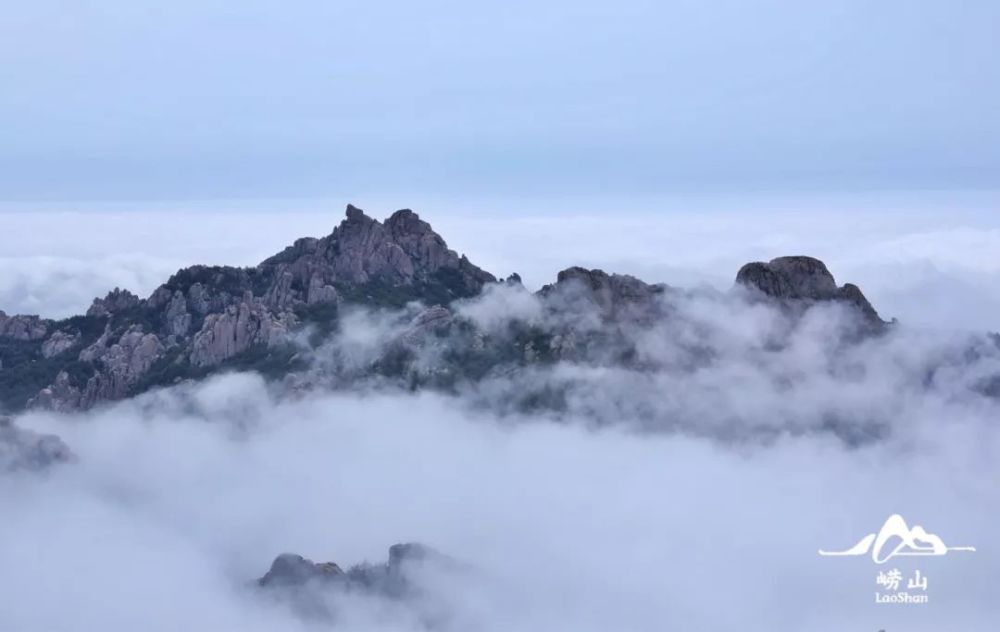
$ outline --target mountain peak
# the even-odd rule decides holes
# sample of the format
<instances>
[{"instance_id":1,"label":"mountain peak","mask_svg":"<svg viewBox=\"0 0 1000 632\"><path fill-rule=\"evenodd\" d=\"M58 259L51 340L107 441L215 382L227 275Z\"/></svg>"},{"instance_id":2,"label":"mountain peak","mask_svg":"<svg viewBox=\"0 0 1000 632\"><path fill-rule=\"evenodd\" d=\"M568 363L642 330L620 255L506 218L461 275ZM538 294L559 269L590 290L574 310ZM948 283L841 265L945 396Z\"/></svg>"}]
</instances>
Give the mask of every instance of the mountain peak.
<instances>
[{"instance_id":1,"label":"mountain peak","mask_svg":"<svg viewBox=\"0 0 1000 632\"><path fill-rule=\"evenodd\" d=\"M53 322L34 316L8 316L0 310L0 409L16 410L32 405L61 410L79 409L226 368L257 369L277 377L303 369L298 349L290 341L309 324L322 334L336 327L341 305L354 303L376 308L406 308L412 302L424 303L427 312L415 321L421 329L438 331L442 326L422 327L427 323L452 322L448 306L457 299L472 298L497 279L448 247L444 239L414 211L402 208L380 222L349 203L343 221L326 237L302 238L253 268L195 265L179 270L144 300L119 288L96 300L86 315ZM558 340L524 339L525 351L516 357L573 357L587 346L582 343L595 313L602 327L625 322L643 327L670 316L664 301L673 294L665 284L650 285L632 276L573 266L560 272L556 281L537 292L547 311L563 315L569 327ZM747 264L738 272L737 283L750 287L764 298L804 309L817 302L834 300L860 308L867 322L880 327L882 322L856 285L838 286L822 261L800 255ZM510 355L510 349L497 347L482 357L482 341L472 340L461 353L472 354L477 370ZM512 274L505 283L520 286L520 277Z\"/></svg>"},{"instance_id":2,"label":"mountain peak","mask_svg":"<svg viewBox=\"0 0 1000 632\"><path fill-rule=\"evenodd\" d=\"M324 276L323 283L344 282L357 284L376 283L398 286L433 285L448 279L456 298L477 294L484 283L496 281L493 276L470 263L448 247L444 239L427 223L411 210L403 209L395 212L383 222L368 217L361 209L348 204L347 217L330 236L319 241L316 246L316 253L322 255L322 263L328 270L319 270ZM313 264L320 264L313 256L309 261ZM316 265L311 265L314 274Z\"/></svg>"},{"instance_id":3,"label":"mountain peak","mask_svg":"<svg viewBox=\"0 0 1000 632\"><path fill-rule=\"evenodd\" d=\"M371 219L365 214L363 210L349 203L346 208L346 221L356 221L360 220Z\"/></svg>"},{"instance_id":4,"label":"mountain peak","mask_svg":"<svg viewBox=\"0 0 1000 632\"><path fill-rule=\"evenodd\" d=\"M838 301L852 305L858 309L866 321L873 325L885 324L858 287L852 284L839 286L823 261L812 257L799 255L778 257L767 262L753 262L745 264L737 273L736 280L737 284L751 289L773 299L795 302Z\"/></svg>"},{"instance_id":5,"label":"mountain peak","mask_svg":"<svg viewBox=\"0 0 1000 632\"><path fill-rule=\"evenodd\" d=\"M386 223L390 223L400 221L404 221L407 219L411 218L419 220L419 215L410 209L405 208L395 211L386 221Z\"/></svg>"},{"instance_id":6,"label":"mountain peak","mask_svg":"<svg viewBox=\"0 0 1000 632\"><path fill-rule=\"evenodd\" d=\"M652 318L656 311L656 298L664 292L666 286L659 284L651 285L629 275L610 274L600 269L589 269L578 266L574 266L558 272L556 283L544 286L540 291L541 296L556 297L575 303L581 299L596 306L603 317L611 318L625 314L642 319Z\"/></svg>"},{"instance_id":7,"label":"mountain peak","mask_svg":"<svg viewBox=\"0 0 1000 632\"><path fill-rule=\"evenodd\" d=\"M95 298L91 306L87 312L87 316L104 316L137 306L140 301L139 297L127 290L116 287L103 298Z\"/></svg>"}]
</instances>

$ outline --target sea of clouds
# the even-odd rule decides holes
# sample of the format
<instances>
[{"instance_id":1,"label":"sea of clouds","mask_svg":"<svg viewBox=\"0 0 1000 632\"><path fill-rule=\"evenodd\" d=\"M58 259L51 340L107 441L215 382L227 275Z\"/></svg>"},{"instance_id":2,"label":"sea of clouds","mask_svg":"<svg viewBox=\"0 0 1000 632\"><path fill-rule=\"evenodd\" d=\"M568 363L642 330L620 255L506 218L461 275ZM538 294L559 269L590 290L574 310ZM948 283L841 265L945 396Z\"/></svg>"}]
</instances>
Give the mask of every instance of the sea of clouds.
<instances>
[{"instance_id":1,"label":"sea of clouds","mask_svg":"<svg viewBox=\"0 0 1000 632\"><path fill-rule=\"evenodd\" d=\"M342 565L384 560L388 544L421 541L472 567L463 576L432 578L428 589L451 630L736 630L953 629L988 630L996 614L991 582L1000 561L992 544L1000 492L996 484L998 436L991 418L941 419L936 429L920 424L904 442L888 441L851 449L831 436L787 437L766 447L740 448L683 435L639 434L613 426L595 430L587 425L475 413L440 395L311 394L296 400L274 399L258 376L220 376L193 388L169 390L72 418L33 413L18 420L25 426L59 433L77 454L77 461L42 474L16 473L1 478L0 565L0 627L6 630L274 630L322 628L326 621L301 620L289 609L262 597L250 585L280 552L291 551ZM977 553L891 564L908 571L919 567L930 579L930 604L893 608L872 604L877 567L867 558L821 559L816 550L847 548L896 511L955 545L979 545ZM421 629L420 604L411 609L357 596L339 605L337 625L350 630Z\"/></svg>"},{"instance_id":2,"label":"sea of clouds","mask_svg":"<svg viewBox=\"0 0 1000 632\"><path fill-rule=\"evenodd\" d=\"M992 243L998 233L979 215L965 227L929 219L874 218L871 232L851 240L853 222L826 216L825 240L805 218L773 231L760 216L723 221L688 216L614 222L622 230L601 241L601 223L580 220L565 235L566 218L451 219L452 231L427 217L456 246L494 273L511 264L529 280L550 281L556 268L578 263L643 274L647 281L717 285L679 298L672 327L644 332L648 357L664 364L646 377L625 370L561 365L485 383L454 395L379 389L331 391L316 387L291 396L253 374L227 374L74 415L29 412L15 420L20 426L60 435L77 455L75 462L39 472L0 474L0 631L79 630L412 630L561 630L796 631L993 629L998 614L993 583L1000 560L993 543L1000 506L998 405L982 389L1000 367L984 323L1000 321L987 307L999 291L963 303L964 291L995 278L1000 261L970 245ZM163 269L194 262L225 234L242 254L207 260L213 263L251 263L301 235L328 232L305 224L331 221L305 214L279 222L263 214L227 234L222 218L157 237L138 264L131 240L107 240L75 252L71 238L51 267L0 288L0 307L15 313L30 299L46 315L86 307L85 294L104 294L109 279L149 291ZM418 578L426 598L410 604L363 595L334 595L336 620L307 618L252 586L284 550L342 565L384 560L390 543L420 541L463 563L459 573L429 571ZM813 310L789 335L783 315L727 292L739 260L815 252L810 246L835 243L844 249L825 258L840 282L857 282L884 316L903 321L891 334L854 345L841 344L845 315L835 308ZM816 550L848 548L894 512L942 536L951 546L974 545L977 552L892 560L891 566L928 575L930 603L922 605L875 605L877 566L868 558L821 558ZM398 327L398 315L356 313L320 352L367 359ZM458 308L485 329L505 318L542 319L532 298L505 289ZM519 390L545 384L575 385L569 407L558 414L502 406ZM111 231L156 233L167 218L120 216ZM883 430L857 441L829 429L830 417ZM713 361L691 367L668 363L709 342ZM35 244L9 250L13 269L48 251ZM79 262L123 262L97 274ZM928 282L934 277L959 280L960 292ZM897 294L879 290L908 279L915 285ZM887 244L898 247L875 261L864 259ZM66 220L67 231L100 232ZM74 286L83 304L60 294ZM940 288L951 308L936 307ZM545 250L529 245L547 236Z\"/></svg>"}]
</instances>

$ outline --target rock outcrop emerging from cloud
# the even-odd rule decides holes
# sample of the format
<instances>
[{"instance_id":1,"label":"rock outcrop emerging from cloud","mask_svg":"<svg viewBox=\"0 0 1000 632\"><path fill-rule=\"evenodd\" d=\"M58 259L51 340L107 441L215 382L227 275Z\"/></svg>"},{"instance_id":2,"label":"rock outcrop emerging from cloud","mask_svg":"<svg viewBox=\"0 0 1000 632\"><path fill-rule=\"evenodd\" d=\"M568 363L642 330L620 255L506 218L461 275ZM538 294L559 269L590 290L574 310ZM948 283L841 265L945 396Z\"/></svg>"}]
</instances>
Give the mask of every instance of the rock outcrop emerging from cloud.
<instances>
[{"instance_id":1,"label":"rock outcrop emerging from cloud","mask_svg":"<svg viewBox=\"0 0 1000 632\"><path fill-rule=\"evenodd\" d=\"M337 598L350 594L406 604L418 611L421 618L428 622L440 617L434 613L435 598L433 588L422 584L426 575L459 574L467 568L430 547L417 543L403 543L390 546L388 562L374 564L365 562L345 569L333 562L314 562L297 554L285 553L275 558L266 574L257 580L257 586L266 594L286 603L298 614L308 619L332 619L336 617Z\"/></svg>"},{"instance_id":2,"label":"rock outcrop emerging from cloud","mask_svg":"<svg viewBox=\"0 0 1000 632\"><path fill-rule=\"evenodd\" d=\"M33 471L43 470L51 466L72 461L74 456L70 449L59 437L49 434L43 434L18 427L10 418L0 417L0 472L24 470Z\"/></svg>"},{"instance_id":3,"label":"rock outcrop emerging from cloud","mask_svg":"<svg viewBox=\"0 0 1000 632\"><path fill-rule=\"evenodd\" d=\"M572 267L560 272L556 282L531 295L513 274L503 283L448 247L443 238L411 210L399 210L381 223L350 204L344 220L325 238L303 238L255 267L194 266L178 271L145 300L121 288L95 300L86 314L59 321L0 313L0 410L16 411L29 406L64 411L78 410L224 370L251 370L298 385L325 382L316 375L326 369L342 387L374 376L404 381L412 388L454 389L459 382L474 382L502 371L556 362L583 362L620 365L642 370L644 361L634 334L671 318L671 300L682 292L661 284L649 284L630 276ZM783 257L767 263L749 263L737 274L737 284L750 287L757 297L777 304L798 306L799 313L818 303L844 304L872 329L885 324L855 285L838 286L822 262L806 257ZM346 313L356 308L396 313L405 325L380 333L379 350L363 361L322 357L325 340L341 331ZM489 324L481 317L487 309L474 303L509 302ZM523 314L506 311L512 308L528 310Z\"/></svg>"},{"instance_id":4,"label":"rock outcrop emerging from cloud","mask_svg":"<svg viewBox=\"0 0 1000 632\"><path fill-rule=\"evenodd\" d=\"M818 301L841 301L853 306L861 313L868 324L876 327L885 324L857 286L849 283L839 287L824 263L817 259L806 256L786 256L773 259L768 262L753 262L745 265L738 271L736 279L737 283L755 289L767 297L791 303L806 304Z\"/></svg>"}]
</instances>

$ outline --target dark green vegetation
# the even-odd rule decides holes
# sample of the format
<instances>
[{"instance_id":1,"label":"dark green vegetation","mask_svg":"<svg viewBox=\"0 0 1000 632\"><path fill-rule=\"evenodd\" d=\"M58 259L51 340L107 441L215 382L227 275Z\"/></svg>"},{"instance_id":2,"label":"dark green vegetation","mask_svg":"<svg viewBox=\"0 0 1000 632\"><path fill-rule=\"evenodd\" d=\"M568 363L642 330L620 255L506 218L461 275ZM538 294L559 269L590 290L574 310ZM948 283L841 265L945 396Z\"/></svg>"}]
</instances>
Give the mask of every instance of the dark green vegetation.
<instances>
[{"instance_id":1,"label":"dark green vegetation","mask_svg":"<svg viewBox=\"0 0 1000 632\"><path fill-rule=\"evenodd\" d=\"M3 367L0 371L0 406L4 410L16 410L24 407L28 400L53 381L65 362L58 358L46 359L41 355L41 341L22 341L9 338L0 338L0 361Z\"/></svg>"},{"instance_id":2,"label":"dark green vegetation","mask_svg":"<svg viewBox=\"0 0 1000 632\"><path fill-rule=\"evenodd\" d=\"M68 333L72 333L76 332L80 334L81 338L79 345L82 348L91 345L102 335L109 320L105 317L83 316L74 316L58 322L54 324L53 329ZM115 322L119 321L116 317Z\"/></svg>"},{"instance_id":3,"label":"dark green vegetation","mask_svg":"<svg viewBox=\"0 0 1000 632\"><path fill-rule=\"evenodd\" d=\"M298 356L299 349L290 344L269 348L262 345L255 346L214 366L208 367L199 367L190 363L183 349L179 346L169 349L164 356L157 360L143 378L131 389L135 393L140 393L155 387L168 386L187 380L197 380L212 374L230 371L254 371L269 379L277 379L291 372L306 368L306 362Z\"/></svg>"},{"instance_id":4,"label":"dark green vegetation","mask_svg":"<svg viewBox=\"0 0 1000 632\"><path fill-rule=\"evenodd\" d=\"M472 292L467 288L460 272L452 269L442 268L436 272L427 280L408 285L399 285L378 279L372 280L362 284L336 283L335 287L343 300L349 303L360 304L373 307L400 308L413 301L419 301L427 305L447 305L456 300L473 296L478 292Z\"/></svg>"},{"instance_id":5,"label":"dark green vegetation","mask_svg":"<svg viewBox=\"0 0 1000 632\"><path fill-rule=\"evenodd\" d=\"M93 364L77 360L80 350L94 343L103 334L108 318L85 316L75 316L51 324L50 330L80 335L79 341L67 350L50 358L45 358L41 352L42 341L24 341L0 336L0 406L0 410L20 410L42 389L50 385L61 371L67 371L72 385L82 387L97 370Z\"/></svg>"},{"instance_id":6,"label":"dark green vegetation","mask_svg":"<svg viewBox=\"0 0 1000 632\"><path fill-rule=\"evenodd\" d=\"M336 302L325 302L311 305L300 304L295 307L294 312L300 323L301 327L311 327L309 342L313 347L317 346L331 334L335 331L339 320L339 308Z\"/></svg>"},{"instance_id":7,"label":"dark green vegetation","mask_svg":"<svg viewBox=\"0 0 1000 632\"><path fill-rule=\"evenodd\" d=\"M228 266L212 266L197 265L182 269L170 277L164 286L172 292L179 290L186 294L193 285L200 284L211 289L213 293L227 293L234 297L240 297L244 292L249 290L255 295L261 295L267 290L271 278L260 270L256 268L240 268Z\"/></svg>"}]
</instances>

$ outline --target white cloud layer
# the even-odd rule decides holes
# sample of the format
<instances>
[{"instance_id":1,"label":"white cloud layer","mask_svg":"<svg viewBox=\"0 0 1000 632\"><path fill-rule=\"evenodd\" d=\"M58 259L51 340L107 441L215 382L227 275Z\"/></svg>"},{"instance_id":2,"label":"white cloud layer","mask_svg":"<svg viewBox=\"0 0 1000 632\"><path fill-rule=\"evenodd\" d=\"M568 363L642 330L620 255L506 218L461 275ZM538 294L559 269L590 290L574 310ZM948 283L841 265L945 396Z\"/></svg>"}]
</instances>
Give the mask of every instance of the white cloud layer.
<instances>
[{"instance_id":1,"label":"white cloud layer","mask_svg":"<svg viewBox=\"0 0 1000 632\"><path fill-rule=\"evenodd\" d=\"M999 443L996 428L984 419L941 419L936 429L916 424L907 438L848 451L838 441L813 437L784 440L771 447L739 451L679 436L641 435L533 420L513 424L470 413L441 396L315 395L296 401L274 402L254 375L216 377L193 390L160 393L72 419L33 414L21 419L23 425L59 431L79 455L79 463L54 469L46 477L0 477L0 500L6 509L0 528L2 630L289 630L311 626L250 590L246 581L263 574L274 555L287 550L344 564L383 559L389 543L419 539L472 566L461 581L441 577L430 587L440 598L452 630L786 630L903 629L916 632L946 629L986 630L996 613L989 584L1000 561L991 545L1000 493L994 484ZM897 564L904 569L921 568L931 580L929 605L893 609L871 603L877 567L867 559L820 559L816 549L845 546L878 527L889 512L899 512L956 544L980 545L978 553ZM341 604L341 630L420 629L411 611L358 598Z\"/></svg>"}]
</instances>

